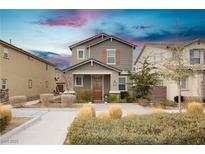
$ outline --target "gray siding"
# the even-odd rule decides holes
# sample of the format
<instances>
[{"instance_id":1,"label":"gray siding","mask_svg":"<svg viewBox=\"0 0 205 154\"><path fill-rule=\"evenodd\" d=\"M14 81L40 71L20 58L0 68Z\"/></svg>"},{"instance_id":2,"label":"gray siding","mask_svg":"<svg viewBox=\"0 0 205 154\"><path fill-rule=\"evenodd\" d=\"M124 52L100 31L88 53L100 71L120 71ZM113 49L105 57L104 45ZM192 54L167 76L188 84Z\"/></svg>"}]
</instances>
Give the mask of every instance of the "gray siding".
<instances>
[{"instance_id":1,"label":"gray siding","mask_svg":"<svg viewBox=\"0 0 205 154\"><path fill-rule=\"evenodd\" d=\"M89 75L84 75L83 78L83 82L84 86L82 87L75 87L75 80L74 81L73 79L74 90L76 91L82 89L90 89L91 87L91 76ZM75 76L79 76L78 75L74 75L74 78L75 79Z\"/></svg>"},{"instance_id":2,"label":"gray siding","mask_svg":"<svg viewBox=\"0 0 205 154\"><path fill-rule=\"evenodd\" d=\"M112 40L112 42L109 40L106 41L101 43L92 47L91 46L90 53L91 57L100 61L102 61L102 51L106 50L107 49L113 49L111 48L119 49L120 51L120 64L112 65L113 66L122 70L132 70L133 52L133 48L127 45L114 40Z\"/></svg>"},{"instance_id":3,"label":"gray siding","mask_svg":"<svg viewBox=\"0 0 205 154\"><path fill-rule=\"evenodd\" d=\"M85 49L85 60L89 58L88 55L89 57L89 53L87 48L86 47L87 45L92 44L101 40L102 40L102 38L101 36L97 38L90 41L84 43L78 46L73 48L72 51L72 65L76 65L75 64L80 62L83 60L78 60L77 57L77 49ZM106 36L102 37L104 38L106 38Z\"/></svg>"}]
</instances>

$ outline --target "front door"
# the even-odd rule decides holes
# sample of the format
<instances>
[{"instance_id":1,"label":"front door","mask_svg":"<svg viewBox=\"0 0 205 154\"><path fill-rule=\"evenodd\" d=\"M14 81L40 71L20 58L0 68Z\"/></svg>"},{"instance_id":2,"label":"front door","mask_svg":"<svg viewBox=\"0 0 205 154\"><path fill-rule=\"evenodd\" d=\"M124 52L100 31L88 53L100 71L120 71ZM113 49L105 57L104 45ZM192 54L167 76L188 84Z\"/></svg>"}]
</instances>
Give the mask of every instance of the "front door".
<instances>
[{"instance_id":1,"label":"front door","mask_svg":"<svg viewBox=\"0 0 205 154\"><path fill-rule=\"evenodd\" d=\"M93 76L92 80L93 90L93 96L94 100L102 100L102 76Z\"/></svg>"}]
</instances>

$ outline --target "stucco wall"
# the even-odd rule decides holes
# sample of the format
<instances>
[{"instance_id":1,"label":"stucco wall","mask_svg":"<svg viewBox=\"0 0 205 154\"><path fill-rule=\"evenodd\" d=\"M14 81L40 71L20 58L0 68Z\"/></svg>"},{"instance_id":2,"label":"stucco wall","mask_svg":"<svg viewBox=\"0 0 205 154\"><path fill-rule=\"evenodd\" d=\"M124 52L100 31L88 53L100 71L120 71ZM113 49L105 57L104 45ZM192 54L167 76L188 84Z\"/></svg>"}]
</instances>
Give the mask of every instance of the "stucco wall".
<instances>
[{"instance_id":1,"label":"stucco wall","mask_svg":"<svg viewBox=\"0 0 205 154\"><path fill-rule=\"evenodd\" d=\"M10 96L21 95L25 95L29 97L37 96L42 93L46 93L51 92L55 89L55 83L54 79L55 75L55 69L52 65L48 65L48 70L46 70L46 64L40 61L33 58L29 60L27 55L21 53L10 48L9 51L9 58L7 59L3 58L2 53L3 55L3 45L0 45L0 61L1 65L0 76L1 79L7 79L8 81L9 94ZM32 88L28 88L28 79L32 80ZM46 88L46 81L48 81L48 88Z\"/></svg>"}]
</instances>

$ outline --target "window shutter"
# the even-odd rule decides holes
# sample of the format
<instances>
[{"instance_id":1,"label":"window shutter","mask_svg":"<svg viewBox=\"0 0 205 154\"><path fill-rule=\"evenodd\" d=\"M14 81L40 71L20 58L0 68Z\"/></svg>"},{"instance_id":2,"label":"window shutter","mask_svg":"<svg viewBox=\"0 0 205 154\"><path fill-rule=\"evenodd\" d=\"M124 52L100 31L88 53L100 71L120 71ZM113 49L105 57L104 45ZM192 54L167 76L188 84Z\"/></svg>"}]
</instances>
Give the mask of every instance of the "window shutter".
<instances>
[{"instance_id":1,"label":"window shutter","mask_svg":"<svg viewBox=\"0 0 205 154\"><path fill-rule=\"evenodd\" d=\"M102 62L107 63L106 58L107 60L107 54L106 49L102 51Z\"/></svg>"},{"instance_id":2,"label":"window shutter","mask_svg":"<svg viewBox=\"0 0 205 154\"><path fill-rule=\"evenodd\" d=\"M117 49L116 52L116 64L120 64L120 49Z\"/></svg>"}]
</instances>

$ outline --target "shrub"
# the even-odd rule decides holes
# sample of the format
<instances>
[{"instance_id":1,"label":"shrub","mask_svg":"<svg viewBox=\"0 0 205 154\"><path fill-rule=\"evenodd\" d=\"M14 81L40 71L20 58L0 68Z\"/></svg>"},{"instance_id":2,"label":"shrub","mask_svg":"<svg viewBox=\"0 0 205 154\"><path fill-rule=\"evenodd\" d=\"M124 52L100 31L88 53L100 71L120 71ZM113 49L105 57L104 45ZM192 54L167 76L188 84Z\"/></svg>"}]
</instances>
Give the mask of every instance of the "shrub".
<instances>
[{"instance_id":1,"label":"shrub","mask_svg":"<svg viewBox=\"0 0 205 154\"><path fill-rule=\"evenodd\" d=\"M203 105L201 103L193 102L194 103L189 103L187 107L187 111L188 113L197 114L202 114L204 109L203 110Z\"/></svg>"},{"instance_id":2,"label":"shrub","mask_svg":"<svg viewBox=\"0 0 205 154\"><path fill-rule=\"evenodd\" d=\"M77 115L77 119L85 119L92 118L93 117L92 108L90 107L82 107Z\"/></svg>"},{"instance_id":3,"label":"shrub","mask_svg":"<svg viewBox=\"0 0 205 154\"><path fill-rule=\"evenodd\" d=\"M111 118L109 112L103 112L100 114L99 115L97 118L103 120L109 120Z\"/></svg>"},{"instance_id":4,"label":"shrub","mask_svg":"<svg viewBox=\"0 0 205 154\"><path fill-rule=\"evenodd\" d=\"M129 96L126 98L126 102L128 103L132 103L133 102L133 98Z\"/></svg>"},{"instance_id":5,"label":"shrub","mask_svg":"<svg viewBox=\"0 0 205 154\"><path fill-rule=\"evenodd\" d=\"M78 104L78 99L79 100L81 100L79 103L81 102L85 103L83 102L93 102L93 90L91 89L83 89L79 90L76 92L77 100L76 100Z\"/></svg>"},{"instance_id":6,"label":"shrub","mask_svg":"<svg viewBox=\"0 0 205 154\"><path fill-rule=\"evenodd\" d=\"M165 110L159 108L157 109L152 110L150 114L161 114L165 113Z\"/></svg>"},{"instance_id":7,"label":"shrub","mask_svg":"<svg viewBox=\"0 0 205 154\"><path fill-rule=\"evenodd\" d=\"M191 145L196 144L205 144L205 115L200 115L194 116L190 114L180 113L164 113L166 114L142 115L136 116L132 118L127 118L104 120L100 120L96 118L75 120L71 125L68 132L69 140L69 144L84 145L98 145L96 144L105 145L118 145L122 144L127 145L148 145L152 144L167 145L173 144L174 145L182 145L187 144Z\"/></svg>"},{"instance_id":8,"label":"shrub","mask_svg":"<svg viewBox=\"0 0 205 154\"><path fill-rule=\"evenodd\" d=\"M4 129L5 131L6 126L7 128L8 122L7 117L0 113L0 131L1 133Z\"/></svg>"},{"instance_id":9,"label":"shrub","mask_svg":"<svg viewBox=\"0 0 205 154\"><path fill-rule=\"evenodd\" d=\"M131 118L137 116L137 113L132 111L128 111L130 112L127 112L127 117Z\"/></svg>"},{"instance_id":10,"label":"shrub","mask_svg":"<svg viewBox=\"0 0 205 154\"><path fill-rule=\"evenodd\" d=\"M120 99L127 99L125 98L129 97L129 93L126 91L121 91L120 94Z\"/></svg>"},{"instance_id":11,"label":"shrub","mask_svg":"<svg viewBox=\"0 0 205 154\"><path fill-rule=\"evenodd\" d=\"M108 97L108 102L111 103L117 103L118 101L118 99L116 95L109 94Z\"/></svg>"},{"instance_id":12,"label":"shrub","mask_svg":"<svg viewBox=\"0 0 205 154\"><path fill-rule=\"evenodd\" d=\"M54 97L54 95L52 94L40 94L40 99L41 103L45 104L46 105L52 102L52 101Z\"/></svg>"},{"instance_id":13,"label":"shrub","mask_svg":"<svg viewBox=\"0 0 205 154\"><path fill-rule=\"evenodd\" d=\"M7 119L7 123L10 123L12 119L12 113L11 109L5 106L1 106L0 109L0 111L1 115L5 116Z\"/></svg>"},{"instance_id":14,"label":"shrub","mask_svg":"<svg viewBox=\"0 0 205 154\"><path fill-rule=\"evenodd\" d=\"M83 105L83 107L87 107L91 108L92 112L92 117L96 117L96 106L93 104L89 104L91 103Z\"/></svg>"},{"instance_id":15,"label":"shrub","mask_svg":"<svg viewBox=\"0 0 205 154\"><path fill-rule=\"evenodd\" d=\"M170 107L176 107L177 105L177 103L173 102L175 101L172 101L165 99L161 99L157 100L155 103L154 101L154 106L158 107L165 108L169 106Z\"/></svg>"},{"instance_id":16,"label":"shrub","mask_svg":"<svg viewBox=\"0 0 205 154\"><path fill-rule=\"evenodd\" d=\"M27 103L27 97L25 96L11 96L13 97L9 97L9 101L13 107L23 107L25 103L26 101Z\"/></svg>"},{"instance_id":17,"label":"shrub","mask_svg":"<svg viewBox=\"0 0 205 154\"><path fill-rule=\"evenodd\" d=\"M62 94L61 97L61 103L64 104L71 104L75 102L76 98L76 96L71 94Z\"/></svg>"},{"instance_id":18,"label":"shrub","mask_svg":"<svg viewBox=\"0 0 205 154\"><path fill-rule=\"evenodd\" d=\"M150 101L146 99L140 98L138 99L137 100L138 104L144 106L149 106L150 105Z\"/></svg>"},{"instance_id":19,"label":"shrub","mask_svg":"<svg viewBox=\"0 0 205 154\"><path fill-rule=\"evenodd\" d=\"M109 107L109 113L112 119L117 119L121 118L123 113L122 108L120 105L113 105Z\"/></svg>"}]
</instances>

